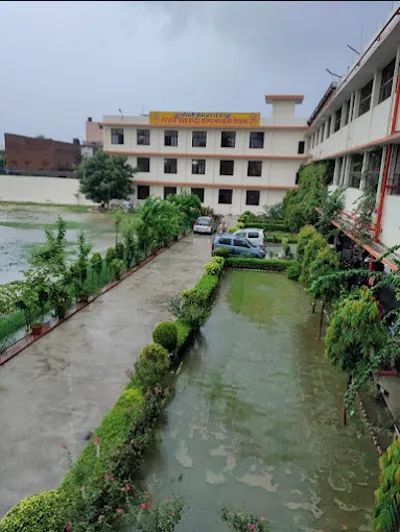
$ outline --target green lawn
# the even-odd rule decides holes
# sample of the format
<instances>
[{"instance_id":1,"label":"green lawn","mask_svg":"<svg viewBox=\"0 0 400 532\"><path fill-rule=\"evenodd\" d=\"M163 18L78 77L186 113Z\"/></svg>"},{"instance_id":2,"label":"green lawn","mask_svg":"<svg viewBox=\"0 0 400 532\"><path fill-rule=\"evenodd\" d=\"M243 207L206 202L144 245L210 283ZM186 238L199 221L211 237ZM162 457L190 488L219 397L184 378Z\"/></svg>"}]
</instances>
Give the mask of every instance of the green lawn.
<instances>
[{"instance_id":1,"label":"green lawn","mask_svg":"<svg viewBox=\"0 0 400 532\"><path fill-rule=\"evenodd\" d=\"M0 226L21 229L57 229L57 224L56 222L49 224L41 222L34 222L4 221L0 222ZM65 221L67 230L84 229L88 227L88 224L83 222L69 221Z\"/></svg>"},{"instance_id":2,"label":"green lawn","mask_svg":"<svg viewBox=\"0 0 400 532\"><path fill-rule=\"evenodd\" d=\"M44 203L22 202L6 202L2 201L4 202L0 202L0 207L12 206L17 207L19 206L24 207L41 207L62 209L67 212L79 213L83 213L88 212L96 207L95 205L91 206L81 205L68 205L62 204Z\"/></svg>"}]
</instances>

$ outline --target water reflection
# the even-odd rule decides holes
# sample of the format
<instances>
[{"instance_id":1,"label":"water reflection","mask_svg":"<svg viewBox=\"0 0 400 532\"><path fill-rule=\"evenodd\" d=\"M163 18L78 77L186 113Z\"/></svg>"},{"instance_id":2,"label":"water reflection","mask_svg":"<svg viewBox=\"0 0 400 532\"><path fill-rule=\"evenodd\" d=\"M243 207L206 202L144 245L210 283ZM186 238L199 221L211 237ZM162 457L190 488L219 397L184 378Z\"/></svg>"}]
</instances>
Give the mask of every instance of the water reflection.
<instances>
[{"instance_id":1,"label":"water reflection","mask_svg":"<svg viewBox=\"0 0 400 532\"><path fill-rule=\"evenodd\" d=\"M314 530L369 530L370 513L377 476L377 458L368 434L357 430L356 425L342 426L340 416L343 403L344 377L333 370L323 356L323 344L317 341L318 317L311 315L310 301L298 285L279 275L254 272L230 272L225 277L211 317L203 331L203 336L192 349L179 379L177 393L169 408L168 422L158 451L162 459L155 459L147 465L151 489L162 496L171 495L171 489L183 496L188 507L186 516L176 530L187 532L197 530L213 532L227 529L219 520L218 512L222 505L241 507L270 519L273 531Z\"/></svg>"}]
</instances>

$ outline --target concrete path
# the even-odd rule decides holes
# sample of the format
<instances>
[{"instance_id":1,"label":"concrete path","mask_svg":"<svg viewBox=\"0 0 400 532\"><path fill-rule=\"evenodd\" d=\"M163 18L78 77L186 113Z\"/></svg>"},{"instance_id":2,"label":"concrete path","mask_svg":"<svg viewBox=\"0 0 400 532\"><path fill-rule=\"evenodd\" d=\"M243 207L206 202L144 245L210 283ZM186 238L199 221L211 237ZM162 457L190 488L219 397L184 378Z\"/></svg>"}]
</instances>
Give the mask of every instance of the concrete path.
<instances>
[{"instance_id":1,"label":"concrete path","mask_svg":"<svg viewBox=\"0 0 400 532\"><path fill-rule=\"evenodd\" d=\"M68 469L66 452L61 445L66 443L75 460L85 443L85 436L99 425L103 416L117 400L127 380L125 370L131 368L142 348L151 341L154 324L166 318L168 302L172 296L196 283L204 272L204 263L210 259L210 237L190 235L91 304L0 368L0 516L22 498L33 493L58 486Z\"/></svg>"}]
</instances>

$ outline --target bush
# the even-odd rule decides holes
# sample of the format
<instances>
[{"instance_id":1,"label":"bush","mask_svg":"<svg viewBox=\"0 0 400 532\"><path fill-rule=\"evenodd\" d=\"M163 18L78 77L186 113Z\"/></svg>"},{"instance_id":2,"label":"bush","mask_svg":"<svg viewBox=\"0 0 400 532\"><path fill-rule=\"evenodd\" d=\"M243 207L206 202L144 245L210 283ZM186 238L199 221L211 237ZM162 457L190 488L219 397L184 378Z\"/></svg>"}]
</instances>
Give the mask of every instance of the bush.
<instances>
[{"instance_id":1,"label":"bush","mask_svg":"<svg viewBox=\"0 0 400 532\"><path fill-rule=\"evenodd\" d=\"M109 264L114 260L115 256L115 250L113 247L109 247L106 252L106 262Z\"/></svg>"},{"instance_id":2,"label":"bush","mask_svg":"<svg viewBox=\"0 0 400 532\"><path fill-rule=\"evenodd\" d=\"M100 253L96 252L92 255L90 261L92 268L97 274L98 276L101 272L102 268L102 258Z\"/></svg>"},{"instance_id":3,"label":"bush","mask_svg":"<svg viewBox=\"0 0 400 532\"><path fill-rule=\"evenodd\" d=\"M1 532L19 532L23 531L38 532L63 531L68 524L61 502L61 496L57 490L49 490L22 499L19 503L10 509L1 521Z\"/></svg>"},{"instance_id":4,"label":"bush","mask_svg":"<svg viewBox=\"0 0 400 532\"><path fill-rule=\"evenodd\" d=\"M301 273L301 266L298 261L294 261L288 266L287 271L287 275L288 279L296 281L298 281L299 278Z\"/></svg>"},{"instance_id":5,"label":"bush","mask_svg":"<svg viewBox=\"0 0 400 532\"><path fill-rule=\"evenodd\" d=\"M228 257L230 252L228 248L219 247L214 249L214 257L224 257L224 258Z\"/></svg>"},{"instance_id":6,"label":"bush","mask_svg":"<svg viewBox=\"0 0 400 532\"><path fill-rule=\"evenodd\" d=\"M262 229L265 231L273 231L290 232L290 230L287 224L283 222L277 222L251 221L253 222L249 222L245 223L245 227L248 228L257 228Z\"/></svg>"},{"instance_id":7,"label":"bush","mask_svg":"<svg viewBox=\"0 0 400 532\"><path fill-rule=\"evenodd\" d=\"M232 233L233 233L239 230L244 228L245 227L245 223L239 221L236 225L229 229L229 232Z\"/></svg>"},{"instance_id":8,"label":"bush","mask_svg":"<svg viewBox=\"0 0 400 532\"><path fill-rule=\"evenodd\" d=\"M199 291L195 288L183 291L181 294L171 299L169 306L170 312L177 318L194 330L199 330L206 321L210 312L209 298L207 297L209 288L203 285ZM206 275L202 277L207 277L211 279L208 284L216 286L218 282L218 277L214 275Z\"/></svg>"},{"instance_id":9,"label":"bush","mask_svg":"<svg viewBox=\"0 0 400 532\"><path fill-rule=\"evenodd\" d=\"M190 326L178 319L175 322L177 329L177 340L176 355L178 356L182 354L187 348L192 336L192 331Z\"/></svg>"},{"instance_id":10,"label":"bush","mask_svg":"<svg viewBox=\"0 0 400 532\"><path fill-rule=\"evenodd\" d=\"M125 265L123 260L115 258L111 262L109 266L112 277L116 280L119 280L121 276L121 272L123 271Z\"/></svg>"},{"instance_id":11,"label":"bush","mask_svg":"<svg viewBox=\"0 0 400 532\"><path fill-rule=\"evenodd\" d=\"M175 323L171 321L163 321L156 325L153 331L153 341L157 344L159 344L164 347L167 351L171 353L176 349L177 343L177 327Z\"/></svg>"},{"instance_id":12,"label":"bush","mask_svg":"<svg viewBox=\"0 0 400 532\"><path fill-rule=\"evenodd\" d=\"M214 257L211 261L205 264L206 273L209 275L215 275L219 277L222 273L224 265L224 259L221 257Z\"/></svg>"},{"instance_id":13,"label":"bush","mask_svg":"<svg viewBox=\"0 0 400 532\"><path fill-rule=\"evenodd\" d=\"M286 271L293 262L289 260L271 259L232 258L228 258L225 262L226 267L234 268L239 269L255 269L267 271L272 271L279 272Z\"/></svg>"},{"instance_id":14,"label":"bush","mask_svg":"<svg viewBox=\"0 0 400 532\"><path fill-rule=\"evenodd\" d=\"M147 389L160 386L163 384L170 365L168 351L161 345L156 343L154 344L150 344L144 347L141 352L137 363L136 364L136 372L140 383L144 389Z\"/></svg>"},{"instance_id":15,"label":"bush","mask_svg":"<svg viewBox=\"0 0 400 532\"><path fill-rule=\"evenodd\" d=\"M313 226L307 225L302 228L299 233L298 238L298 242L296 250L297 259L301 265L304 258L304 254L305 248L309 240L313 238L317 234L317 230Z\"/></svg>"},{"instance_id":16,"label":"bush","mask_svg":"<svg viewBox=\"0 0 400 532\"><path fill-rule=\"evenodd\" d=\"M124 258L124 252L125 248L123 244L124 243L118 242L115 247L115 255L117 259L123 260Z\"/></svg>"}]
</instances>

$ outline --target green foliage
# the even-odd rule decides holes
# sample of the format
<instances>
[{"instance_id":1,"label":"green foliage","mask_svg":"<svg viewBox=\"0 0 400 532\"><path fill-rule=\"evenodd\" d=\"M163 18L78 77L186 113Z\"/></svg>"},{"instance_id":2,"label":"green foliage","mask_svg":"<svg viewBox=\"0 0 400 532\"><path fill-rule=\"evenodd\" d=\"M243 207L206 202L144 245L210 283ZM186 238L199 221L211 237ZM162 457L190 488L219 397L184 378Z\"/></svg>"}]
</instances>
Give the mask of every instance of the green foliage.
<instances>
[{"instance_id":1,"label":"green foliage","mask_svg":"<svg viewBox=\"0 0 400 532\"><path fill-rule=\"evenodd\" d=\"M391 532L399 529L400 521L399 517L400 513L400 438L394 435L394 440L383 455L379 458L380 474L380 486L375 492L375 506L373 512L373 524L375 532Z\"/></svg>"},{"instance_id":2,"label":"green foliage","mask_svg":"<svg viewBox=\"0 0 400 532\"><path fill-rule=\"evenodd\" d=\"M151 198L150 196L138 210L140 217L140 229L143 233L144 240L150 244L154 239L156 247L162 246L168 244L176 236L181 232L182 220L178 205L175 202L162 200L161 198Z\"/></svg>"},{"instance_id":3,"label":"green foliage","mask_svg":"<svg viewBox=\"0 0 400 532\"><path fill-rule=\"evenodd\" d=\"M298 281L299 278L301 273L301 266L299 262L297 261L292 261L288 267L287 268L287 275L288 279L296 281Z\"/></svg>"},{"instance_id":4,"label":"green foliage","mask_svg":"<svg viewBox=\"0 0 400 532\"><path fill-rule=\"evenodd\" d=\"M292 255L291 249L289 244L288 239L282 239L281 243L282 245L282 250L286 258L293 258L293 253Z\"/></svg>"},{"instance_id":5,"label":"green foliage","mask_svg":"<svg viewBox=\"0 0 400 532\"><path fill-rule=\"evenodd\" d=\"M228 511L227 509L223 508L221 512L221 516L223 521L227 523L230 529L234 532L246 532L250 531L261 532L269 532L270 529L268 521L263 518L254 515L239 511L235 512Z\"/></svg>"},{"instance_id":6,"label":"green foliage","mask_svg":"<svg viewBox=\"0 0 400 532\"><path fill-rule=\"evenodd\" d=\"M185 191L184 191L179 194L171 195L167 196L167 201L174 204L181 216L182 224L182 230L186 230L192 227L197 218L201 216L202 212L202 205L200 200L198 196Z\"/></svg>"},{"instance_id":7,"label":"green foliage","mask_svg":"<svg viewBox=\"0 0 400 532\"><path fill-rule=\"evenodd\" d=\"M328 245L326 239L322 235L317 232L315 232L313 236L309 238L306 245L304 249L304 255L302 261L297 255L297 259L300 263L302 268L302 272L299 281L303 283L306 287L311 283L313 277L312 270L313 266L313 262L316 258L319 251L325 249Z\"/></svg>"},{"instance_id":8,"label":"green foliage","mask_svg":"<svg viewBox=\"0 0 400 532\"><path fill-rule=\"evenodd\" d=\"M0 172L4 172L6 169L6 159L5 155L0 155Z\"/></svg>"},{"instance_id":9,"label":"green foliage","mask_svg":"<svg viewBox=\"0 0 400 532\"><path fill-rule=\"evenodd\" d=\"M230 252L228 248L219 247L214 249L214 257L218 256L221 257L226 258L228 257Z\"/></svg>"},{"instance_id":10,"label":"green foliage","mask_svg":"<svg viewBox=\"0 0 400 532\"><path fill-rule=\"evenodd\" d=\"M110 155L99 149L93 157L85 159L78 167L76 171L80 184L80 191L86 198L98 203L104 202L107 206L112 199L125 199L132 194L132 187L131 180L135 170L127 163L127 157L120 155Z\"/></svg>"},{"instance_id":11,"label":"green foliage","mask_svg":"<svg viewBox=\"0 0 400 532\"><path fill-rule=\"evenodd\" d=\"M72 296L70 292L69 287L64 281L60 282L54 283L50 285L49 294L49 299L55 312L55 315L62 320L65 316L66 312L72 304Z\"/></svg>"},{"instance_id":12,"label":"green foliage","mask_svg":"<svg viewBox=\"0 0 400 532\"><path fill-rule=\"evenodd\" d=\"M234 226L229 229L230 234L231 233L233 233L241 229L245 228L245 223L241 222L239 222Z\"/></svg>"},{"instance_id":13,"label":"green foliage","mask_svg":"<svg viewBox=\"0 0 400 532\"><path fill-rule=\"evenodd\" d=\"M116 280L120 280L121 274L124 268L125 264L123 260L115 258L111 262L109 266L112 277Z\"/></svg>"},{"instance_id":14,"label":"green foliage","mask_svg":"<svg viewBox=\"0 0 400 532\"><path fill-rule=\"evenodd\" d=\"M66 237L66 222L59 216L57 220L57 228L55 233L49 229L45 230L46 241L44 245L37 248L30 256L28 260L29 263L33 268L53 277L65 274L67 268L66 265L66 248L67 244Z\"/></svg>"},{"instance_id":15,"label":"green foliage","mask_svg":"<svg viewBox=\"0 0 400 532\"><path fill-rule=\"evenodd\" d=\"M285 221L291 231L299 231L303 226L316 224L318 220L317 207L321 207L323 199L326 193L327 178L329 169L327 163L313 163L303 167L300 171L299 186L297 190L289 191L285 196L283 203L283 208Z\"/></svg>"},{"instance_id":16,"label":"green foliage","mask_svg":"<svg viewBox=\"0 0 400 532\"><path fill-rule=\"evenodd\" d=\"M125 248L123 244L124 243L118 242L117 243L115 247L115 255L117 259L123 260L124 258L124 252Z\"/></svg>"},{"instance_id":17,"label":"green foliage","mask_svg":"<svg viewBox=\"0 0 400 532\"><path fill-rule=\"evenodd\" d=\"M101 272L102 268L102 260L103 260L100 253L96 252L94 252L90 260L91 266L98 276Z\"/></svg>"},{"instance_id":18,"label":"green foliage","mask_svg":"<svg viewBox=\"0 0 400 532\"><path fill-rule=\"evenodd\" d=\"M209 262L205 264L206 273L210 275L215 275L220 276L222 273L224 266L224 260L222 257L218 256L217 257L213 257L213 259Z\"/></svg>"},{"instance_id":19,"label":"green foliage","mask_svg":"<svg viewBox=\"0 0 400 532\"><path fill-rule=\"evenodd\" d=\"M164 347L170 353L174 351L177 346L178 334L177 327L175 322L169 321L163 321L156 325L153 331L153 341L158 344Z\"/></svg>"},{"instance_id":20,"label":"green foliage","mask_svg":"<svg viewBox=\"0 0 400 532\"><path fill-rule=\"evenodd\" d=\"M268 219L272 221L278 221L276 222L284 221L284 213L283 204L284 203L280 202L270 206L264 206L264 210Z\"/></svg>"},{"instance_id":21,"label":"green foliage","mask_svg":"<svg viewBox=\"0 0 400 532\"><path fill-rule=\"evenodd\" d=\"M189 325L181 321L178 318L175 322L177 330L177 339L176 354L179 356L185 351L191 339L192 331Z\"/></svg>"},{"instance_id":22,"label":"green foliage","mask_svg":"<svg viewBox=\"0 0 400 532\"><path fill-rule=\"evenodd\" d=\"M322 235L327 236L332 232L332 226L331 221L336 219L338 215L338 211L343 209L344 205L344 201L343 196L344 190L341 188L337 188L332 192L328 192L328 188L325 188L322 195L321 205L320 209L319 218L316 227Z\"/></svg>"},{"instance_id":23,"label":"green foliage","mask_svg":"<svg viewBox=\"0 0 400 532\"><path fill-rule=\"evenodd\" d=\"M380 359L386 345L388 336L384 326L379 316L378 303L367 287L352 290L351 294L345 293L334 307L331 320L326 331L325 342L326 354L334 366L338 366L344 371L353 372L353 374L366 367L371 371L379 365L379 360L375 360L376 355Z\"/></svg>"},{"instance_id":24,"label":"green foliage","mask_svg":"<svg viewBox=\"0 0 400 532\"><path fill-rule=\"evenodd\" d=\"M189 289L172 298L169 304L169 310L174 316L194 330L199 330L204 324L209 317L210 307L208 303L203 296L203 291L198 292L196 289ZM216 285L218 282L218 276L208 276L216 280Z\"/></svg>"},{"instance_id":25,"label":"green foliage","mask_svg":"<svg viewBox=\"0 0 400 532\"><path fill-rule=\"evenodd\" d=\"M365 172L363 175L363 180L364 184L359 197L354 203L354 211L353 209L354 221L352 229L353 236L362 243L367 243L371 242L372 236L373 215L375 211L377 196L377 189L379 178L379 173L371 172Z\"/></svg>"},{"instance_id":26,"label":"green foliage","mask_svg":"<svg viewBox=\"0 0 400 532\"><path fill-rule=\"evenodd\" d=\"M316 229L312 226L308 225L303 227L299 233L296 251L297 259L300 264L302 264L304 259L304 252L309 240L313 238L318 234Z\"/></svg>"},{"instance_id":27,"label":"green foliage","mask_svg":"<svg viewBox=\"0 0 400 532\"><path fill-rule=\"evenodd\" d=\"M163 385L170 366L169 358L167 349L157 343L151 344L144 347L140 354L138 362L136 364L136 371L139 381L145 390L155 387Z\"/></svg>"},{"instance_id":28,"label":"green foliage","mask_svg":"<svg viewBox=\"0 0 400 532\"><path fill-rule=\"evenodd\" d=\"M318 250L315 258L309 266L307 276L308 282L308 286L312 285L313 282L321 277L339 270L339 261L337 253L327 246ZM322 299L326 302L330 302L340 294L336 291L332 294L323 291L319 292L314 290L313 294L315 298ZM339 288L337 284L335 288Z\"/></svg>"},{"instance_id":29,"label":"green foliage","mask_svg":"<svg viewBox=\"0 0 400 532\"><path fill-rule=\"evenodd\" d=\"M106 252L106 256L105 256L107 264L109 264L114 260L115 256L115 251L114 247L109 247Z\"/></svg>"},{"instance_id":30,"label":"green foliage","mask_svg":"<svg viewBox=\"0 0 400 532\"><path fill-rule=\"evenodd\" d=\"M57 490L49 490L22 499L19 503L10 509L0 522L0 528L1 532L20 532L24 531L35 532L62 532L68 524L61 503L61 496Z\"/></svg>"},{"instance_id":31,"label":"green foliage","mask_svg":"<svg viewBox=\"0 0 400 532\"><path fill-rule=\"evenodd\" d=\"M289 227L285 222L275 221L268 221L262 220L258 221L245 222L245 228L256 228L261 229L265 231L274 231L289 232Z\"/></svg>"},{"instance_id":32,"label":"green foliage","mask_svg":"<svg viewBox=\"0 0 400 532\"><path fill-rule=\"evenodd\" d=\"M225 260L225 266L230 268L243 269L253 269L269 271L281 272L285 271L289 268L293 261L288 260L270 259L262 259L240 258L229 258Z\"/></svg>"}]
</instances>

